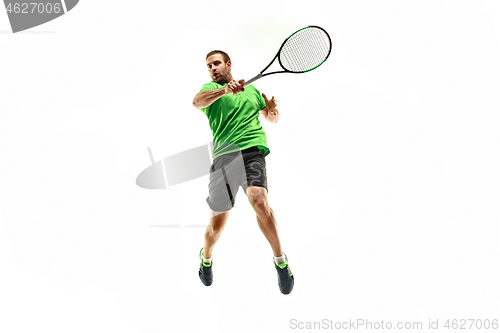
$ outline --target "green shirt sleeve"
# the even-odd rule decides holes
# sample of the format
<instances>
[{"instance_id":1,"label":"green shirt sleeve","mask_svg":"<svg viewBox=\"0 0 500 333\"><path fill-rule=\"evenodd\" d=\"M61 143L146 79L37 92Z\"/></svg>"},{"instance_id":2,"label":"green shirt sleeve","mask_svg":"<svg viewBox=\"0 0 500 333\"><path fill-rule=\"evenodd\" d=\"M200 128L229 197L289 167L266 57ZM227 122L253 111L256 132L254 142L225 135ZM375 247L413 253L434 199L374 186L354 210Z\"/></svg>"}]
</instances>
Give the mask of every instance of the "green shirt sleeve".
<instances>
[{"instance_id":1,"label":"green shirt sleeve","mask_svg":"<svg viewBox=\"0 0 500 333\"><path fill-rule=\"evenodd\" d=\"M257 94L257 98L259 103L259 111L260 111L266 108L265 100L263 98L259 90L255 89Z\"/></svg>"},{"instance_id":2,"label":"green shirt sleeve","mask_svg":"<svg viewBox=\"0 0 500 333\"><path fill-rule=\"evenodd\" d=\"M200 91L210 90L217 89L219 88L216 83L212 82L211 82L203 85ZM211 106L207 106L207 107L199 109L206 114L210 107Z\"/></svg>"}]
</instances>

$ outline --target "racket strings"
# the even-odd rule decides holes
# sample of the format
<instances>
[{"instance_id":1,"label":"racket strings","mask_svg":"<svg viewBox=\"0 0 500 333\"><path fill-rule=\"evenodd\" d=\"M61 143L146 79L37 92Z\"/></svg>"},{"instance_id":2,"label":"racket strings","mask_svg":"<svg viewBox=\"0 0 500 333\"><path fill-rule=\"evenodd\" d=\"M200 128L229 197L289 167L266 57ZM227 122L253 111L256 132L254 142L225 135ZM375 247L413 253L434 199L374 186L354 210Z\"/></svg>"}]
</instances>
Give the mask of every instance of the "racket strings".
<instances>
[{"instance_id":1,"label":"racket strings","mask_svg":"<svg viewBox=\"0 0 500 333\"><path fill-rule=\"evenodd\" d=\"M283 67L288 70L294 72L303 72L311 70L318 66L325 61L329 54L331 49L331 43L329 37L322 29L314 27L308 27L297 32L288 39L283 46L280 52L280 60Z\"/></svg>"}]
</instances>

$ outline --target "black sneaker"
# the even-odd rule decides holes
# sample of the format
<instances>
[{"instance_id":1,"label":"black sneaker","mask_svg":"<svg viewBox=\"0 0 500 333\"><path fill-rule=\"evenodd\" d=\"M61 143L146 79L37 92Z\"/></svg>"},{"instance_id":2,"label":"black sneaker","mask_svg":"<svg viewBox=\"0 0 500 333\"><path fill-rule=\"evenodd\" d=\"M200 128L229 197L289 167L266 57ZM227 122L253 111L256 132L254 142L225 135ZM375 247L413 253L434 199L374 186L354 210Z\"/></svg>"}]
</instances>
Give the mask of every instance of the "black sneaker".
<instances>
[{"instance_id":1,"label":"black sneaker","mask_svg":"<svg viewBox=\"0 0 500 333\"><path fill-rule=\"evenodd\" d=\"M275 265L277 271L278 277L278 282L280 290L283 294L287 294L291 293L292 290L294 285L294 277L290 269L286 255L285 256L285 263L278 265L273 261Z\"/></svg>"},{"instance_id":2,"label":"black sneaker","mask_svg":"<svg viewBox=\"0 0 500 333\"><path fill-rule=\"evenodd\" d=\"M200 262L201 260L199 271L199 275L200 279L205 286L209 286L212 284L213 280L212 268L213 260L211 264L207 264L203 262L203 258L204 248L202 248L200 252Z\"/></svg>"}]
</instances>

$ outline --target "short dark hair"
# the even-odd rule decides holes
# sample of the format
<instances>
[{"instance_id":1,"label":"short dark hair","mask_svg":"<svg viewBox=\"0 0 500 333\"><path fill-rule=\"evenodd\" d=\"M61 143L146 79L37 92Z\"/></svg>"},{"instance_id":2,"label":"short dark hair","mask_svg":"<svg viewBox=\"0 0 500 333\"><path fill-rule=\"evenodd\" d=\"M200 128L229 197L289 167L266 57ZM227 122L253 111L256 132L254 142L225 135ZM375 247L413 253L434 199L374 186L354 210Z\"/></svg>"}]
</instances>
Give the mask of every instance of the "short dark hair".
<instances>
[{"instance_id":1,"label":"short dark hair","mask_svg":"<svg viewBox=\"0 0 500 333\"><path fill-rule=\"evenodd\" d=\"M221 54L225 63L226 63L231 60L230 59L229 55L223 51L219 50L216 50L209 52L206 57L206 59L211 56L215 54Z\"/></svg>"}]
</instances>

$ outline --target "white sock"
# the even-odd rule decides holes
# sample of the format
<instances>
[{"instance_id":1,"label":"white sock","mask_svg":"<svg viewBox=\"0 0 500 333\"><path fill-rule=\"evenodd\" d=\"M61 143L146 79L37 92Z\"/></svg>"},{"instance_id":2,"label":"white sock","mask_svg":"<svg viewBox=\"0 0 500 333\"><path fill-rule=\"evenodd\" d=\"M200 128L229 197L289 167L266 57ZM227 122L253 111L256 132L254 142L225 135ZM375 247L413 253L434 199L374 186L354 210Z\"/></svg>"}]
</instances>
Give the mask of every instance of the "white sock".
<instances>
[{"instance_id":1,"label":"white sock","mask_svg":"<svg viewBox=\"0 0 500 333\"><path fill-rule=\"evenodd\" d=\"M205 255L203 255L202 259L203 257L203 262L206 264L211 264L212 262L212 258L207 259L203 256Z\"/></svg>"},{"instance_id":2,"label":"white sock","mask_svg":"<svg viewBox=\"0 0 500 333\"><path fill-rule=\"evenodd\" d=\"M274 260L277 265L284 263L285 263L286 259L285 260L285 255L283 252L283 255L279 257L274 257L273 255Z\"/></svg>"}]
</instances>

